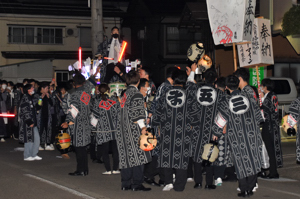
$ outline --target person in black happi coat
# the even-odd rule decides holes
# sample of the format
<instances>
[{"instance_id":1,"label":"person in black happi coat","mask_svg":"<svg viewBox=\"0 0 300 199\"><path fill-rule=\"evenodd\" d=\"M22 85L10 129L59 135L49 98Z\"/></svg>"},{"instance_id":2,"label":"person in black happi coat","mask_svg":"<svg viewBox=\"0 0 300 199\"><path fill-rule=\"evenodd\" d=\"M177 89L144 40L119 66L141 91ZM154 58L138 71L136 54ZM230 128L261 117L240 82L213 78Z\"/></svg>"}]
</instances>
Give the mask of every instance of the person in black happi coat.
<instances>
[{"instance_id":1,"label":"person in black happi coat","mask_svg":"<svg viewBox=\"0 0 300 199\"><path fill-rule=\"evenodd\" d=\"M130 189L134 191L148 191L152 188L147 188L143 186L144 176L143 177L144 168L144 164L145 164L151 161L151 155L150 151L143 151L139 146L139 138L141 134L145 134L146 132L145 117L146 119L144 104L144 97L139 91L137 87L139 83L140 79L139 74L135 71L131 71L126 74L126 83L128 86L125 92L121 98L120 107L121 105L120 118L120 131L116 131L116 137L119 155L119 167L121 170L121 180L122 184L121 189L125 191Z\"/></svg>"},{"instance_id":2,"label":"person in black happi coat","mask_svg":"<svg viewBox=\"0 0 300 199\"><path fill-rule=\"evenodd\" d=\"M300 129L299 120L300 122L300 97L297 97L291 104L289 110L289 115L287 121L288 125L289 123L290 128L293 128L295 124L297 124L297 128L296 143L296 163L299 164L300 164Z\"/></svg>"},{"instance_id":3,"label":"person in black happi coat","mask_svg":"<svg viewBox=\"0 0 300 199\"><path fill-rule=\"evenodd\" d=\"M192 131L191 125L189 125L190 119L187 113L188 99L188 91L184 87L187 79L186 72L178 70L172 74L173 86L164 93L158 100L153 120L153 126L160 126L160 134L161 138L160 145L159 167L164 168L165 178L165 186L162 191L169 191L174 188L175 191L183 191L185 187L187 179L187 171L189 159L191 155L191 135ZM173 169L175 169L176 180L173 185Z\"/></svg>"},{"instance_id":4,"label":"person in black happi coat","mask_svg":"<svg viewBox=\"0 0 300 199\"><path fill-rule=\"evenodd\" d=\"M38 127L40 135L41 143L40 141L41 147L45 147L45 150L54 150L54 149L53 145L50 145L52 140L52 120L51 109L53 106L53 100L51 95L49 92L49 84L46 82L42 82L40 88L40 93L37 95L35 95L36 101L39 101L36 105L38 113L37 117Z\"/></svg>"},{"instance_id":5,"label":"person in black happi coat","mask_svg":"<svg viewBox=\"0 0 300 199\"><path fill-rule=\"evenodd\" d=\"M151 104L150 109L148 109L148 117L149 123L151 123L152 125L153 114L155 114L155 111L158 101L163 94L172 87L173 83L172 75L174 71L179 70L177 67L169 67L166 72L166 80L160 85L156 91L156 94ZM159 149L160 135L158 127L152 126L155 135L157 139L157 145L152 151L152 161L151 165L155 165L152 163L155 162L157 167L157 161L160 153ZM164 186L164 173L162 168L155 168L157 174L157 170L158 171L160 179L158 183L160 187L161 186ZM145 174L146 179L145 180L146 183L153 185L157 185L158 184L154 181L154 177L153 175L149 177Z\"/></svg>"},{"instance_id":6,"label":"person in black happi coat","mask_svg":"<svg viewBox=\"0 0 300 199\"><path fill-rule=\"evenodd\" d=\"M248 84L250 76L249 71L247 68L240 68L234 72L234 74L239 80L239 89L241 90L241 94L245 95L250 101L250 103L253 103L253 106L260 106L259 99L257 94L253 88ZM262 171L258 173L259 178L260 177L266 177L266 173L263 171ZM257 183L254 190L256 190L258 187ZM263 114L262 112L261 114Z\"/></svg>"},{"instance_id":7,"label":"person in black happi coat","mask_svg":"<svg viewBox=\"0 0 300 199\"><path fill-rule=\"evenodd\" d=\"M0 112L4 114L9 112L11 108L11 96L7 90L7 81L3 80L1 83L0 94ZM8 118L6 117L1 117L0 120L0 134L1 142L5 142L4 137L10 137L10 133L8 127Z\"/></svg>"},{"instance_id":8,"label":"person in black happi coat","mask_svg":"<svg viewBox=\"0 0 300 199\"><path fill-rule=\"evenodd\" d=\"M75 86L74 93L70 94L70 98L67 102L70 104L67 116L65 122L61 126L64 128L70 128L73 149L76 155L77 164L77 168L75 172L69 173L69 175L76 176L84 176L88 175L88 158L86 146L90 143L90 136L91 132L90 117L90 110L91 92L96 84L95 80L95 75L92 75L86 82L83 75L78 72L73 78ZM96 72L96 74L99 73L99 67Z\"/></svg>"},{"instance_id":9,"label":"person in black happi coat","mask_svg":"<svg viewBox=\"0 0 300 199\"><path fill-rule=\"evenodd\" d=\"M210 143L212 136L212 126L214 122L214 119L217 113L217 107L223 95L222 91L218 89L215 89L213 84L217 78L217 74L214 68L206 70L203 76L205 83L203 86L199 87L195 84L191 85L191 90L193 90L193 96L191 99L193 100L192 107L193 109L191 113L197 119L192 123L193 129L192 150L192 154L194 165L194 173L195 171L194 179L195 183L194 188L202 188L202 167L204 166L206 171L206 184L205 188L210 189L215 189L216 187L213 183L213 165L202 165L203 163L202 155L203 153L204 145ZM192 65L192 70L194 70L194 65ZM222 141L224 140L222 136Z\"/></svg>"},{"instance_id":10,"label":"person in black happi coat","mask_svg":"<svg viewBox=\"0 0 300 199\"><path fill-rule=\"evenodd\" d=\"M215 119L215 122L212 129L214 134L213 139L216 140L222 135L224 126L227 125L227 130L228 142L232 151L234 164L241 192L237 195L240 197L244 197L253 195L253 189L255 186L257 179L257 173L261 171L261 165L262 161L261 157L262 149L262 141L259 126L263 119L259 106L251 103L249 98L238 90L239 80L236 76L231 75L226 78L226 89L230 91L230 98L223 97L223 99L219 104L218 109L218 113Z\"/></svg>"},{"instance_id":11,"label":"person in black happi coat","mask_svg":"<svg viewBox=\"0 0 300 199\"><path fill-rule=\"evenodd\" d=\"M22 143L24 143L24 160L27 161L41 160L42 158L36 155L39 152L40 138L37 126L37 122L36 113L37 115L35 104L33 103L33 99L32 97L34 93L34 87L30 84L28 84L24 86L24 94L20 102L20 108L19 115L20 119L19 140Z\"/></svg>"},{"instance_id":12,"label":"person in black happi coat","mask_svg":"<svg viewBox=\"0 0 300 199\"><path fill-rule=\"evenodd\" d=\"M14 108L13 106L14 110L14 115L15 113L14 122L14 130L15 128L14 135L14 139L18 140L19 132L18 134L19 124L19 107L21 99L23 95L23 84L21 83L17 83L16 85L16 89L14 89L14 103L13 101Z\"/></svg>"},{"instance_id":13,"label":"person in black happi coat","mask_svg":"<svg viewBox=\"0 0 300 199\"><path fill-rule=\"evenodd\" d=\"M277 171L278 163L282 163L281 141L280 138L279 118L278 105L278 99L276 95L273 91L275 84L271 79L262 79L261 86L262 90L261 95L263 96L262 101L262 107L264 115L265 121L262 127L262 137L266 147L268 153L270 166L269 169L269 174L266 176L269 178L279 178L279 175Z\"/></svg>"},{"instance_id":14,"label":"person in black happi coat","mask_svg":"<svg viewBox=\"0 0 300 199\"><path fill-rule=\"evenodd\" d=\"M231 160L231 154L228 142L226 131L227 127L225 126L223 130L223 134L218 140L218 144L219 152L218 157L214 163L214 173L215 185L218 186L222 186L223 181L230 180L236 181L236 177L234 167ZM223 95L227 96L227 92L225 89L226 87L225 82L226 78L224 77L219 77L215 83L215 88L221 90Z\"/></svg>"},{"instance_id":15,"label":"person in black happi coat","mask_svg":"<svg viewBox=\"0 0 300 199\"><path fill-rule=\"evenodd\" d=\"M103 162L102 150L101 147L103 145L97 144L96 135L96 131L95 127L92 127L91 138L91 144L90 142L89 149L90 157L93 163L98 163L102 164ZM92 92L92 107L94 106L96 101L99 100L101 100L101 97L99 93L99 85L96 85L95 88L95 90L93 88ZM93 111L93 107L91 110ZM105 82L104 84L106 85ZM94 90L94 93L93 91Z\"/></svg>"},{"instance_id":16,"label":"person in black happi coat","mask_svg":"<svg viewBox=\"0 0 300 199\"><path fill-rule=\"evenodd\" d=\"M149 85L149 81L147 79L143 78L141 78L138 87L139 91L141 92L143 96L145 101L144 105L146 114L147 127L151 129L151 131L152 135L154 132L153 128L151 128L151 122L149 116L149 110L151 106L152 102L149 98L151 89ZM155 182L155 175L159 174L160 170L160 168L157 168L157 161L158 157L153 155L153 152L154 150L151 151L152 159L152 161L146 164L145 163L144 172L144 182L148 184L153 185L160 186L159 184ZM157 144L155 148L157 148L158 144Z\"/></svg>"},{"instance_id":17,"label":"person in black happi coat","mask_svg":"<svg viewBox=\"0 0 300 199\"><path fill-rule=\"evenodd\" d=\"M107 170L101 174L107 175L114 174L120 174L119 167L119 159L117 145L115 138L115 133L120 130L120 104L117 97L113 96L109 97L108 95L109 91L109 86L103 83L97 88L100 93L99 97L95 98L92 107L91 112L92 110L92 116L91 123L93 127L92 131L96 133L96 144L100 146L99 148L102 152L103 161L106 169ZM113 161L113 167L111 171L111 168L109 154L109 149L111 145Z\"/></svg>"}]
</instances>

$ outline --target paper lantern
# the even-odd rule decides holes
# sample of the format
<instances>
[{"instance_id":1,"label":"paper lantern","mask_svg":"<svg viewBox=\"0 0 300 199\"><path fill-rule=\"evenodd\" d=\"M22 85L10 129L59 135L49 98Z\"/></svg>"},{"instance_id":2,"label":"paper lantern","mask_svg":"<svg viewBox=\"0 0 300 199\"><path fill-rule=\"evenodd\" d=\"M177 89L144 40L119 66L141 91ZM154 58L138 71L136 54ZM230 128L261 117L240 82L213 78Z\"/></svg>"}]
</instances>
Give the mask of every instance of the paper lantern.
<instances>
[{"instance_id":1,"label":"paper lantern","mask_svg":"<svg viewBox=\"0 0 300 199\"><path fill-rule=\"evenodd\" d=\"M254 20L253 27L253 32L251 42L252 43L248 44L237 45L239 58L240 67L253 67L258 65L259 66L265 66L274 64L273 52L272 41L272 36L271 31L270 20L266 19L257 18Z\"/></svg>"}]
</instances>

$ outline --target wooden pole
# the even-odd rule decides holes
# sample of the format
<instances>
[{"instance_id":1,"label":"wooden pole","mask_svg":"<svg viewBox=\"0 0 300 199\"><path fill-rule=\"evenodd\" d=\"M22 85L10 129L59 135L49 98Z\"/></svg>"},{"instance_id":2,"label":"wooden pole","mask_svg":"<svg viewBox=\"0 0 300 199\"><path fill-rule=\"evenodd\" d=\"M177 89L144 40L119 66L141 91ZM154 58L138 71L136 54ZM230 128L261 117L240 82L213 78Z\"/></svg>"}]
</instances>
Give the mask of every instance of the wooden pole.
<instances>
[{"instance_id":1,"label":"wooden pole","mask_svg":"<svg viewBox=\"0 0 300 199\"><path fill-rule=\"evenodd\" d=\"M238 70L237 69L237 62L236 49L236 45L237 44L233 43L233 51L234 65L234 71Z\"/></svg>"}]
</instances>

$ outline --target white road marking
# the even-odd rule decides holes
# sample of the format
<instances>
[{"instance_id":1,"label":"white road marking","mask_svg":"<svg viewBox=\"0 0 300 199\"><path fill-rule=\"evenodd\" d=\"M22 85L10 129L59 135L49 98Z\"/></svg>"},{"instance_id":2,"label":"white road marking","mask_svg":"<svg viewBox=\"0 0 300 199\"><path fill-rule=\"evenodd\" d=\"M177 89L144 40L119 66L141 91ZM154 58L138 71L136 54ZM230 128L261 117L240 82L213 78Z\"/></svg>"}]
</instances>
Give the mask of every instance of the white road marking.
<instances>
[{"instance_id":1,"label":"white road marking","mask_svg":"<svg viewBox=\"0 0 300 199\"><path fill-rule=\"evenodd\" d=\"M260 178L258 179L272 182L296 182L298 181L293 179L281 177L277 179Z\"/></svg>"},{"instance_id":2,"label":"white road marking","mask_svg":"<svg viewBox=\"0 0 300 199\"><path fill-rule=\"evenodd\" d=\"M28 174L24 174L25 176L41 181L51 185L68 192L80 197L84 198L85 199L97 199L95 198L82 193L70 188L58 184L42 178L38 177L34 175ZM102 196L101 198L105 198L107 197Z\"/></svg>"}]
</instances>

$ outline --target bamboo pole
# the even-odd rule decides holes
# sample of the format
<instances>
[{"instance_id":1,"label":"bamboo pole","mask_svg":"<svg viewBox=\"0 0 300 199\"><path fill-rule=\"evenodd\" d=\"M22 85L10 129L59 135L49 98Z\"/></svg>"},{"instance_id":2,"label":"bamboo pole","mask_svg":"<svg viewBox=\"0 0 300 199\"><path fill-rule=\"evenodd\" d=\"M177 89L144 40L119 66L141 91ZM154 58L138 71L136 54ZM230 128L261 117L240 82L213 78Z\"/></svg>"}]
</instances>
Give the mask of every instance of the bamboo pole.
<instances>
[{"instance_id":1,"label":"bamboo pole","mask_svg":"<svg viewBox=\"0 0 300 199\"><path fill-rule=\"evenodd\" d=\"M234 65L234 71L238 70L237 69L237 62L236 49L236 45L237 44L233 43L233 51Z\"/></svg>"}]
</instances>

